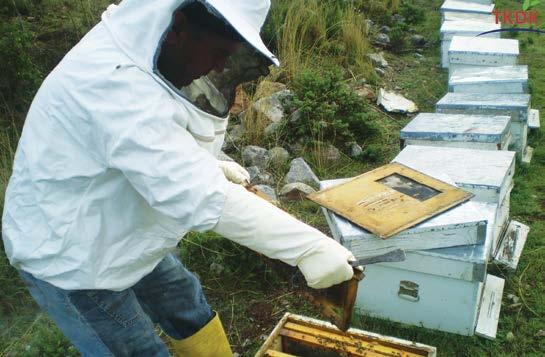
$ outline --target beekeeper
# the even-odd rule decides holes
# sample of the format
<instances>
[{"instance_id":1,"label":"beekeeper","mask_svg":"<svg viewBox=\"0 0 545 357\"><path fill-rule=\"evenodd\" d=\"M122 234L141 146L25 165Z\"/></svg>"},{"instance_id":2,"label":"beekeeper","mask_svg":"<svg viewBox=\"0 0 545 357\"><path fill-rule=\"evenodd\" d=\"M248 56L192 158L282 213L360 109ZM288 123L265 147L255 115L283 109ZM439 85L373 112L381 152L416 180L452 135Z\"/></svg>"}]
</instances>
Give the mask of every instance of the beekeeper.
<instances>
[{"instance_id":1,"label":"beekeeper","mask_svg":"<svg viewBox=\"0 0 545 357\"><path fill-rule=\"evenodd\" d=\"M174 351L183 356L231 356L230 347L218 317L207 303L199 282L171 252L188 231L212 231L267 256L298 267L311 287L322 288L350 279L353 272L347 261L353 258L347 250L328 237L247 191L239 184L248 179L248 173L237 164L219 161L217 157L223 142L229 105L233 100L233 78L226 80L221 74L250 73L236 66L242 63L252 67L257 76L258 61L278 65L278 61L265 46L259 35L270 5L268 0L161 0L125 0L118 6L110 6L99 23L71 50L43 82L30 108L15 157L13 172L6 192L2 226L6 255L18 270L34 298L84 356L168 356L167 347L153 330L156 322L172 338ZM250 54L261 59L244 60Z\"/></svg>"}]
</instances>

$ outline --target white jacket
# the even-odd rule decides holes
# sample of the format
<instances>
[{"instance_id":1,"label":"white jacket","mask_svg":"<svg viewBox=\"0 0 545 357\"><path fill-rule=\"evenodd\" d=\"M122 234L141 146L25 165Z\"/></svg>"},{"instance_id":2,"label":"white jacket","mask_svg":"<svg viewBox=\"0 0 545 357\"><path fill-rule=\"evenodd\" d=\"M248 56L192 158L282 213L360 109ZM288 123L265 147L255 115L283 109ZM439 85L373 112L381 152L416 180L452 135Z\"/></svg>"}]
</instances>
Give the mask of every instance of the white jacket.
<instances>
[{"instance_id":1,"label":"white jacket","mask_svg":"<svg viewBox=\"0 0 545 357\"><path fill-rule=\"evenodd\" d=\"M66 56L44 81L30 108L16 154L12 175L6 192L2 226L5 251L12 265L63 289L102 289L121 290L133 285L154 268L188 231L214 230L226 237L269 256L300 267L311 285L318 287L330 285L351 278L352 271L346 260L350 253L322 234L226 180L215 157L222 143L227 119L213 116L197 108L168 83L156 70L155 62L162 39L170 25L173 13L186 1L180 0L126 0L117 7L112 5L103 15L102 20ZM252 30L258 34L268 8L268 0L208 0L205 5L234 22L242 12L233 10L235 3L246 8L255 21L244 21L234 27L251 37ZM277 60L258 44L257 49L275 64ZM323 262L325 253L334 258L329 265Z\"/></svg>"}]
</instances>

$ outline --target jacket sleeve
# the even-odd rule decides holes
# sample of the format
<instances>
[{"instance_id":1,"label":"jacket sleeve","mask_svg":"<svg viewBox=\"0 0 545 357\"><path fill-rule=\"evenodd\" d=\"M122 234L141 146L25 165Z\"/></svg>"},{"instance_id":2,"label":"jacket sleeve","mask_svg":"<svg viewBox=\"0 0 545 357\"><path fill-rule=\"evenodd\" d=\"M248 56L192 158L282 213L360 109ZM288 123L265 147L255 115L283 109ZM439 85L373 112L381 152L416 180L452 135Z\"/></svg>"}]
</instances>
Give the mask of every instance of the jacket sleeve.
<instances>
[{"instance_id":1,"label":"jacket sleeve","mask_svg":"<svg viewBox=\"0 0 545 357\"><path fill-rule=\"evenodd\" d=\"M109 167L120 170L138 193L155 209L179 222L184 230L202 231L209 230L217 224L226 199L227 181L218 166L217 160L209 153L198 145L196 141L176 119L179 114L170 102L169 105L150 104L140 106L140 110L135 112L133 107L128 112L136 115L130 120L126 120L128 126L127 130L122 130L109 151Z\"/></svg>"}]
</instances>

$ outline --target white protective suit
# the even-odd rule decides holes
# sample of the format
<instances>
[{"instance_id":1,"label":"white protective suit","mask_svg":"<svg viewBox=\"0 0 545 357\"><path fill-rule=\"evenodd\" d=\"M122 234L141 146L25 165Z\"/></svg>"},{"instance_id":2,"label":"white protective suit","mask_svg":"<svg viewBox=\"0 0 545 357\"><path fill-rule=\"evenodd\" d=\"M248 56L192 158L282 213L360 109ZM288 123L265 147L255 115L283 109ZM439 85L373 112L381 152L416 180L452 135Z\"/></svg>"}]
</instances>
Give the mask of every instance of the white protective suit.
<instances>
[{"instance_id":1,"label":"white protective suit","mask_svg":"<svg viewBox=\"0 0 545 357\"><path fill-rule=\"evenodd\" d=\"M173 13L187 2L182 0L125 0L118 6L110 6L99 23L66 56L44 81L30 108L16 154L12 175L7 189L2 226L6 254L14 266L63 289L102 289L121 290L133 285L154 268L188 231L214 230L228 238L271 257L300 267L310 286L321 287L349 279L353 273L346 261L352 255L329 238L234 184L227 181L216 158L222 144L228 116L215 116L196 107L190 100L192 88L186 88L182 94L157 72L156 61L162 40L170 27ZM263 0L211 0L203 3L213 12L228 22L264 56L275 64L276 59L256 37L263 23L270 3ZM209 80L204 78L189 87L198 87ZM226 114L225 103L220 104L218 112Z\"/></svg>"}]
</instances>

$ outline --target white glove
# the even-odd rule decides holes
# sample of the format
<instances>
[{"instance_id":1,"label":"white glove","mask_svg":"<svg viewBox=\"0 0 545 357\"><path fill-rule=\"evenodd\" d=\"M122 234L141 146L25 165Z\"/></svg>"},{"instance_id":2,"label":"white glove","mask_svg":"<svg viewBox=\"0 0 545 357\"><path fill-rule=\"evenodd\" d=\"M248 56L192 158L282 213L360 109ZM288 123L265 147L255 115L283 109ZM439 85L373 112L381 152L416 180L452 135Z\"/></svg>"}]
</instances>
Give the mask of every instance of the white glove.
<instances>
[{"instance_id":1,"label":"white glove","mask_svg":"<svg viewBox=\"0 0 545 357\"><path fill-rule=\"evenodd\" d=\"M237 163L233 161L221 161L221 160L217 162L219 166L228 180L234 183L239 184L250 183L250 176L247 170L245 169Z\"/></svg>"},{"instance_id":2,"label":"white glove","mask_svg":"<svg viewBox=\"0 0 545 357\"><path fill-rule=\"evenodd\" d=\"M353 275L353 268L348 264L348 260L355 260L351 252L319 231L299 221L292 216L266 201L249 192L239 185L229 184L227 196L219 222L213 230L231 240L274 259L278 259L293 266L297 265L303 274L309 286L315 288L325 288L350 279Z\"/></svg>"}]
</instances>

